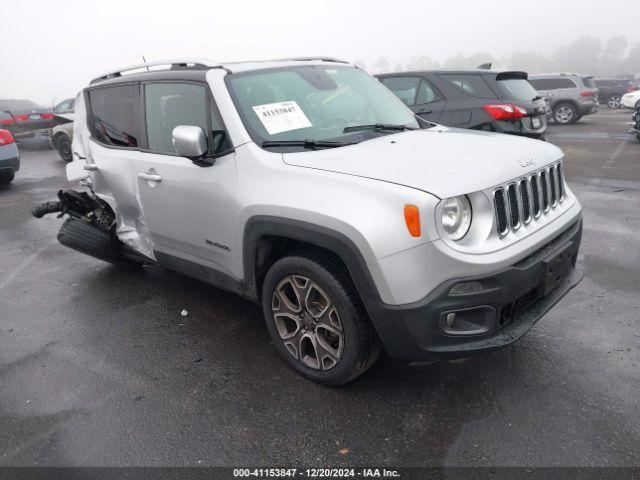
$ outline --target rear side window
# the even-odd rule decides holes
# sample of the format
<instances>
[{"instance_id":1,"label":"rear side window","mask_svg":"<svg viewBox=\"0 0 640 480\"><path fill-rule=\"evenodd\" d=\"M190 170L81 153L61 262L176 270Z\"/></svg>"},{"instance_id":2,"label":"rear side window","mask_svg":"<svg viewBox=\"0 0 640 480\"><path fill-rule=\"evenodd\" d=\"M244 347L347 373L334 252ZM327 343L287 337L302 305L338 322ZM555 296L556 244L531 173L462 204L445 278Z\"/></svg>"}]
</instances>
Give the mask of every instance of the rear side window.
<instances>
[{"instance_id":1,"label":"rear side window","mask_svg":"<svg viewBox=\"0 0 640 480\"><path fill-rule=\"evenodd\" d=\"M423 79L422 79L420 83L416 99L416 104L419 105L432 102L440 99L442 97L440 95L430 83Z\"/></svg>"},{"instance_id":2,"label":"rear side window","mask_svg":"<svg viewBox=\"0 0 640 480\"><path fill-rule=\"evenodd\" d=\"M393 92L406 105L416 105L416 97L420 83L420 77L389 77L383 79L383 84Z\"/></svg>"},{"instance_id":3,"label":"rear side window","mask_svg":"<svg viewBox=\"0 0 640 480\"><path fill-rule=\"evenodd\" d=\"M407 105L411 106L429 103L437 100L441 98L439 94L431 84L425 80L418 77L389 77L382 80L383 84L388 88Z\"/></svg>"},{"instance_id":4,"label":"rear side window","mask_svg":"<svg viewBox=\"0 0 640 480\"><path fill-rule=\"evenodd\" d=\"M145 111L148 145L149 150L163 153L176 154L172 139L172 132L175 127L181 125L199 126L204 130L209 140L211 153L219 153L230 149L230 144L222 123L213 107L209 117L209 106L206 87L200 85L181 83L159 83L145 85ZM209 118L213 124L209 133Z\"/></svg>"},{"instance_id":5,"label":"rear side window","mask_svg":"<svg viewBox=\"0 0 640 480\"><path fill-rule=\"evenodd\" d=\"M101 88L88 91L91 114L89 124L92 135L96 140L107 145L126 147L137 147L138 143L135 126L135 108L137 87L133 85L118 86Z\"/></svg>"},{"instance_id":6,"label":"rear side window","mask_svg":"<svg viewBox=\"0 0 640 480\"><path fill-rule=\"evenodd\" d=\"M565 78L543 78L531 79L530 77L529 82L538 90L550 90L559 89L576 88L577 86L571 79Z\"/></svg>"},{"instance_id":7,"label":"rear side window","mask_svg":"<svg viewBox=\"0 0 640 480\"><path fill-rule=\"evenodd\" d=\"M439 76L444 80L455 86L466 94L474 97L483 98L493 98L497 97L480 75L464 74L443 74Z\"/></svg>"}]
</instances>

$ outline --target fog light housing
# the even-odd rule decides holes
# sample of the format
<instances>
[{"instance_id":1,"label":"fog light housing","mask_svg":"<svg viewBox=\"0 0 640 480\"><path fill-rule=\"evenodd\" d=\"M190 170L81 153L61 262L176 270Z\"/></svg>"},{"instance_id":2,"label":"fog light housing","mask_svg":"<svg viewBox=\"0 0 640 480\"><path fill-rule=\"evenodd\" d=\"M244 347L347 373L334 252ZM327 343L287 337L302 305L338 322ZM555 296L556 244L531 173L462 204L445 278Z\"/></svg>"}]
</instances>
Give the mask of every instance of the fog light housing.
<instances>
[{"instance_id":1,"label":"fog light housing","mask_svg":"<svg viewBox=\"0 0 640 480\"><path fill-rule=\"evenodd\" d=\"M449 295L464 295L478 293L483 291L484 287L481 282L477 281L471 281L467 282L462 282L458 283L451 287L449 291Z\"/></svg>"},{"instance_id":2,"label":"fog light housing","mask_svg":"<svg viewBox=\"0 0 640 480\"><path fill-rule=\"evenodd\" d=\"M444 312L440 315L440 327L447 335L478 335L486 333L493 329L496 323L497 313L494 307L488 306L479 306L470 308L452 311Z\"/></svg>"}]
</instances>

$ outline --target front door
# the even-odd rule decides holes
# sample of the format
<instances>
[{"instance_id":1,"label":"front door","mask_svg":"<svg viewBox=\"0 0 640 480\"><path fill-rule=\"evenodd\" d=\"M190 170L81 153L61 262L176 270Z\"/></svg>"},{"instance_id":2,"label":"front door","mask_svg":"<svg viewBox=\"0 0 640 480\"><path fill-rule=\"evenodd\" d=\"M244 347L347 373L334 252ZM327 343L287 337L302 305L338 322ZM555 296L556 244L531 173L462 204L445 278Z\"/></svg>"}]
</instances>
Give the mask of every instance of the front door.
<instances>
[{"instance_id":1,"label":"front door","mask_svg":"<svg viewBox=\"0 0 640 480\"><path fill-rule=\"evenodd\" d=\"M238 207L234 200L237 183L235 168L235 156L209 93L208 86L202 83L143 83L147 151L137 158L135 180L145 223L150 233L156 258L169 267L200 277L206 277L207 269L231 276L230 248L235 242L234 236ZM179 125L192 125L201 127L206 132L209 143L209 153L216 156L213 165L198 163L177 155L172 142L172 130Z\"/></svg>"}]
</instances>

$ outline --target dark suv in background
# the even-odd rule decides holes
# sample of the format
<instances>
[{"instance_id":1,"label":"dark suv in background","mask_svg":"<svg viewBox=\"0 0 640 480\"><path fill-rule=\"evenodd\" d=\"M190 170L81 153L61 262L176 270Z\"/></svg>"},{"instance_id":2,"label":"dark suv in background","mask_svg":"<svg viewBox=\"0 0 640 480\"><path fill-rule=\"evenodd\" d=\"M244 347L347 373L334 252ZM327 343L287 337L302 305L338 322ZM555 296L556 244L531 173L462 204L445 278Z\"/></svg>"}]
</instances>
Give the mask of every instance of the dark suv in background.
<instances>
[{"instance_id":1,"label":"dark suv in background","mask_svg":"<svg viewBox=\"0 0 640 480\"><path fill-rule=\"evenodd\" d=\"M523 72L499 72L488 70L470 70L468 71L420 71L383 74L375 76L420 117L428 121L454 127L492 131L541 138L547 129L547 107L545 101L527 81L527 74Z\"/></svg>"},{"instance_id":2,"label":"dark suv in background","mask_svg":"<svg viewBox=\"0 0 640 480\"><path fill-rule=\"evenodd\" d=\"M598 91L591 76L569 73L552 74L530 75L528 80L542 96L550 97L550 105L552 112L552 120L559 124L573 124L584 116L596 113L598 109Z\"/></svg>"},{"instance_id":3,"label":"dark suv in background","mask_svg":"<svg viewBox=\"0 0 640 480\"><path fill-rule=\"evenodd\" d=\"M625 94L639 89L628 80L619 79L597 78L593 80L595 85L598 89L598 100L600 104L606 104L610 108L616 109L622 107L621 98Z\"/></svg>"}]
</instances>

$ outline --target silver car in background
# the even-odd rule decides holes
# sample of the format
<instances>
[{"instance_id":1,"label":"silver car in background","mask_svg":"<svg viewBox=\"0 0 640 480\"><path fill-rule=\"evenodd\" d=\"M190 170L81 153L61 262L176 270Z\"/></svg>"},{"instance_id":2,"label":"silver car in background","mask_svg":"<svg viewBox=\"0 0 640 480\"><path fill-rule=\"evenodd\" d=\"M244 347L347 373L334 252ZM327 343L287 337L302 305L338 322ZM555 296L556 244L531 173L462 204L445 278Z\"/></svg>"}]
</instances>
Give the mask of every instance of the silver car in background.
<instances>
[{"instance_id":1,"label":"silver car in background","mask_svg":"<svg viewBox=\"0 0 640 480\"><path fill-rule=\"evenodd\" d=\"M598 90L595 86L592 76L569 73L561 73L557 74L545 74L529 75L529 81L541 95L550 99L551 118L558 124L572 124L580 120L583 116L596 113L599 107L598 98Z\"/></svg>"}]
</instances>

